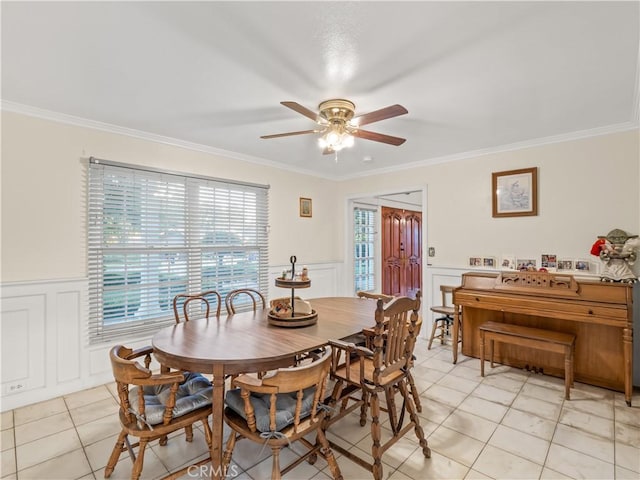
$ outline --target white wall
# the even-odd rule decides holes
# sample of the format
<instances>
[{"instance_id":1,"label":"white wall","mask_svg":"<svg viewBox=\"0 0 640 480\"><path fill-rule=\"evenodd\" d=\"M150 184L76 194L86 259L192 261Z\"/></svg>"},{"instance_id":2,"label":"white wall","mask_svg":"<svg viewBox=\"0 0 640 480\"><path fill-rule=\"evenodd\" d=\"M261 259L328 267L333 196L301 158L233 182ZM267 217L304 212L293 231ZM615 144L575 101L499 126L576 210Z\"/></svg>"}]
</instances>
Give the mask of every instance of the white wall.
<instances>
[{"instance_id":1,"label":"white wall","mask_svg":"<svg viewBox=\"0 0 640 480\"><path fill-rule=\"evenodd\" d=\"M2 116L2 282L86 277L85 180L87 159L91 156L99 158L169 170L270 185L270 263L286 263L291 255L297 255L300 263L332 262L341 257L341 246L335 242L332 229L326 227L333 224L334 213L341 203L333 193L335 182L191 150L112 133L63 124L3 111ZM313 198L313 218L299 218L299 197Z\"/></svg>"},{"instance_id":2,"label":"white wall","mask_svg":"<svg viewBox=\"0 0 640 480\"><path fill-rule=\"evenodd\" d=\"M638 131L625 132L487 155L449 163L417 168L341 182L339 189L343 197L366 196L372 192L402 190L408 186L427 185L426 226L426 243L436 248L436 256L429 259L433 267L466 267L469 256L493 256L498 258L503 254L514 254L522 258L539 258L542 253L556 253L560 258L598 260L588 254L597 235L605 235L614 228L620 228L631 234L640 234L640 159ZM538 167L538 216L493 218L491 200L491 173L528 167Z\"/></svg>"},{"instance_id":3,"label":"white wall","mask_svg":"<svg viewBox=\"0 0 640 480\"><path fill-rule=\"evenodd\" d=\"M88 156L172 170L270 185L270 278L275 278L293 255L309 267L314 284L303 297L344 295L345 276L351 271L346 268L345 213L348 198L426 187L425 243L437 249L432 268L425 268L425 313L442 283L452 283L466 270L468 256L497 256L508 253L536 258L542 253L555 253L560 257L587 258L595 237L617 228L640 234L640 160L637 131L615 134L490 155L341 182L335 182L142 139L2 111L1 246L2 316L0 323L2 354L2 411L105 382L110 378L106 345L88 347L84 335L86 320L85 184L86 162ZM533 217L492 219L491 214L491 172L534 166L539 168L539 216ZM313 198L313 218L298 217L298 197ZM148 339L132 339L131 347L146 343ZM284 293L270 288L270 297Z\"/></svg>"}]
</instances>

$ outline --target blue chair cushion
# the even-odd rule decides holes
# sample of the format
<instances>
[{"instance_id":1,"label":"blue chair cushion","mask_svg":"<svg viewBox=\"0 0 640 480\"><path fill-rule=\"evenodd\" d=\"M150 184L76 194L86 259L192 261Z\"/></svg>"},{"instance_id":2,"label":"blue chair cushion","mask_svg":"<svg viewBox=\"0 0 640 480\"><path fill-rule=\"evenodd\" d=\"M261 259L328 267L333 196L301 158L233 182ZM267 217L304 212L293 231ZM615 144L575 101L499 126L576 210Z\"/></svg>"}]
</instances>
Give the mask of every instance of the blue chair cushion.
<instances>
[{"instance_id":1,"label":"blue chair cushion","mask_svg":"<svg viewBox=\"0 0 640 480\"><path fill-rule=\"evenodd\" d=\"M176 394L176 402L173 412L172 418L179 417L207 405L211 405L213 389L211 382L199 373L185 372L185 381L181 383ZM162 423L166 404L170 394L171 385L161 385L159 386L147 386L143 387L145 403L145 417L148 424L153 425ZM129 393L129 399L130 405L135 414L139 414L138 407L138 388L132 388Z\"/></svg>"},{"instance_id":2,"label":"blue chair cushion","mask_svg":"<svg viewBox=\"0 0 640 480\"><path fill-rule=\"evenodd\" d=\"M294 423L294 419L297 397L297 392L291 392L278 394L276 401L276 426L275 431L280 431L289 425ZM271 432L270 424L269 411L271 403L271 395L252 393L249 397L254 410L257 430L261 432ZM247 420L244 406L244 401L240 394L240 389L234 389L226 392L226 403L229 408ZM300 418L304 418L310 415L316 388L312 386L304 390Z\"/></svg>"}]
</instances>

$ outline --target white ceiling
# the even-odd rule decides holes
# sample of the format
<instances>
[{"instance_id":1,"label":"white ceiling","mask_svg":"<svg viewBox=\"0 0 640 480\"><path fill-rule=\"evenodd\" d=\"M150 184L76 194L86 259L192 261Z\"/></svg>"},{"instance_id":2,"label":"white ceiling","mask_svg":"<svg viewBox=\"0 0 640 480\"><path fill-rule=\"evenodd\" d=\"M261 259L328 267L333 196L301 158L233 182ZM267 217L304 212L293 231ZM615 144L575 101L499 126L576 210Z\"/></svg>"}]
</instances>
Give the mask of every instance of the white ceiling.
<instances>
[{"instance_id":1,"label":"white ceiling","mask_svg":"<svg viewBox=\"0 0 640 480\"><path fill-rule=\"evenodd\" d=\"M28 112L96 125L96 121L126 131L267 164L281 164L290 169L332 178L347 178L406 165L427 164L457 159L471 154L638 127L639 2L95 2L2 2L2 108ZM335 97L353 100L357 115L398 103L408 108L409 114L366 126L368 130L404 137L408 142L399 147L358 139L354 148L340 152L337 164L332 155L322 155L314 135L262 140L261 135L315 128L312 121L278 103L293 100L315 111L319 102Z\"/></svg>"}]
</instances>

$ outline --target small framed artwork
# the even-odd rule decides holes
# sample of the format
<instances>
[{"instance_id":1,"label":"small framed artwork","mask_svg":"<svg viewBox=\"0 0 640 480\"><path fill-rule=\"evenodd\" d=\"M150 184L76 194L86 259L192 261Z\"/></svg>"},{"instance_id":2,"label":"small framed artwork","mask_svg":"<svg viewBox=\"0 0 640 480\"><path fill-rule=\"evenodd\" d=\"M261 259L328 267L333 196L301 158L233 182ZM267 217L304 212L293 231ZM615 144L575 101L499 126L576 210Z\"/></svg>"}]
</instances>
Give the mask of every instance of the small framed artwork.
<instances>
[{"instance_id":1,"label":"small framed artwork","mask_svg":"<svg viewBox=\"0 0 640 480\"><path fill-rule=\"evenodd\" d=\"M558 263L558 270L573 270L574 265L573 260L559 260Z\"/></svg>"},{"instance_id":2,"label":"small framed artwork","mask_svg":"<svg viewBox=\"0 0 640 480\"><path fill-rule=\"evenodd\" d=\"M516 268L516 260L514 255L509 255L503 254L501 258L501 269L508 270L515 270Z\"/></svg>"},{"instance_id":3,"label":"small framed artwork","mask_svg":"<svg viewBox=\"0 0 640 480\"><path fill-rule=\"evenodd\" d=\"M575 270L582 271L589 271L590 269L590 264L588 260L578 259L576 260L575 261Z\"/></svg>"},{"instance_id":4,"label":"small framed artwork","mask_svg":"<svg viewBox=\"0 0 640 480\"><path fill-rule=\"evenodd\" d=\"M479 267L483 265L481 257L470 257L469 260L469 266L474 267Z\"/></svg>"},{"instance_id":5,"label":"small framed artwork","mask_svg":"<svg viewBox=\"0 0 640 480\"><path fill-rule=\"evenodd\" d=\"M300 197L299 201L299 205L300 217L312 217L312 200L313 199Z\"/></svg>"},{"instance_id":6,"label":"small framed artwork","mask_svg":"<svg viewBox=\"0 0 640 480\"><path fill-rule=\"evenodd\" d=\"M541 267L549 269L556 269L558 265L557 262L557 255L553 254L542 254L541 257Z\"/></svg>"},{"instance_id":7,"label":"small framed artwork","mask_svg":"<svg viewBox=\"0 0 640 480\"><path fill-rule=\"evenodd\" d=\"M536 265L536 260L534 259L518 259L517 262L517 270L537 270Z\"/></svg>"},{"instance_id":8,"label":"small framed artwork","mask_svg":"<svg viewBox=\"0 0 640 480\"><path fill-rule=\"evenodd\" d=\"M492 217L499 217L537 216L537 167L536 167L492 173Z\"/></svg>"},{"instance_id":9,"label":"small framed artwork","mask_svg":"<svg viewBox=\"0 0 640 480\"><path fill-rule=\"evenodd\" d=\"M492 269L496 267L496 261L494 257L484 257L483 260L483 266L486 268L490 268Z\"/></svg>"}]
</instances>

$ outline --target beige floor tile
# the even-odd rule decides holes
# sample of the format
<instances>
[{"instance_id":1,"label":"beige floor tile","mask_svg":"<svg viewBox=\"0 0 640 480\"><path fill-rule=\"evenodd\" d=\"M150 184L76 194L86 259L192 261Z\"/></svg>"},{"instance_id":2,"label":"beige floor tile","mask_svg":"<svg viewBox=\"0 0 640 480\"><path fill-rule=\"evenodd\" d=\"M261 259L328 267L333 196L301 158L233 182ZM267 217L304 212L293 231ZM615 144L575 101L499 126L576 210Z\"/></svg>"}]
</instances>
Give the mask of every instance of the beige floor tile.
<instances>
[{"instance_id":1,"label":"beige floor tile","mask_svg":"<svg viewBox=\"0 0 640 480\"><path fill-rule=\"evenodd\" d=\"M17 467L18 472L22 470L80 448L82 447L75 429L68 429L16 447Z\"/></svg>"},{"instance_id":2,"label":"beige floor tile","mask_svg":"<svg viewBox=\"0 0 640 480\"><path fill-rule=\"evenodd\" d=\"M491 477L490 477L479 472L475 470L471 469L464 478L464 480L491 480Z\"/></svg>"},{"instance_id":3,"label":"beige floor tile","mask_svg":"<svg viewBox=\"0 0 640 480\"><path fill-rule=\"evenodd\" d=\"M270 449L247 439L242 439L237 441L233 451L232 458L233 460L242 470L247 471L253 467L271 456L271 453Z\"/></svg>"},{"instance_id":4,"label":"beige floor tile","mask_svg":"<svg viewBox=\"0 0 640 480\"><path fill-rule=\"evenodd\" d=\"M614 420L588 414L580 411L568 408L563 408L559 419L559 423L582 430L586 432L612 440L614 437Z\"/></svg>"},{"instance_id":5,"label":"beige floor tile","mask_svg":"<svg viewBox=\"0 0 640 480\"><path fill-rule=\"evenodd\" d=\"M588 454L594 457L607 462L614 463L614 444L609 440L563 424L558 424L553 439L553 443L561 445L583 453Z\"/></svg>"},{"instance_id":6,"label":"beige floor tile","mask_svg":"<svg viewBox=\"0 0 640 480\"><path fill-rule=\"evenodd\" d=\"M512 408L508 411L503 420L502 424L511 428L525 432L545 440L551 441L556 427L556 423L538 416Z\"/></svg>"},{"instance_id":7,"label":"beige floor tile","mask_svg":"<svg viewBox=\"0 0 640 480\"><path fill-rule=\"evenodd\" d=\"M438 371L445 374L451 371L455 366L450 359L444 360L437 357L432 357L425 362L420 365L422 367L426 367L430 369Z\"/></svg>"},{"instance_id":8,"label":"beige floor tile","mask_svg":"<svg viewBox=\"0 0 640 480\"><path fill-rule=\"evenodd\" d=\"M467 394L471 393L478 385L480 382L476 380L472 380L454 376L455 375L446 375L436 384L461 392Z\"/></svg>"},{"instance_id":9,"label":"beige floor tile","mask_svg":"<svg viewBox=\"0 0 640 480\"><path fill-rule=\"evenodd\" d=\"M11 429L6 429L1 431L0 442L0 447L2 451L9 449L15 448L15 432L13 428L9 428Z\"/></svg>"},{"instance_id":10,"label":"beige floor tile","mask_svg":"<svg viewBox=\"0 0 640 480\"><path fill-rule=\"evenodd\" d=\"M410 455L417 449L420 448L419 442L412 429L383 454L382 461L395 469ZM349 449L362 458L366 458L370 463L372 460L372 440L369 435L355 445L355 449ZM391 431L384 431L382 436L381 445L392 439L392 435Z\"/></svg>"},{"instance_id":11,"label":"beige floor tile","mask_svg":"<svg viewBox=\"0 0 640 480\"><path fill-rule=\"evenodd\" d=\"M613 463L608 463L593 457L593 456L581 453L558 444L552 443L549 452L545 466L551 469L573 478L600 480L614 478L614 467Z\"/></svg>"},{"instance_id":12,"label":"beige floor tile","mask_svg":"<svg viewBox=\"0 0 640 480\"><path fill-rule=\"evenodd\" d=\"M538 479L542 470L542 466L521 457L489 445L487 445L483 450L472 468L492 478L499 479Z\"/></svg>"},{"instance_id":13,"label":"beige floor tile","mask_svg":"<svg viewBox=\"0 0 640 480\"><path fill-rule=\"evenodd\" d=\"M69 411L72 417L73 421L77 426L109 416L117 418L119 407L115 400L112 398L106 398L106 399L73 409Z\"/></svg>"},{"instance_id":14,"label":"beige floor tile","mask_svg":"<svg viewBox=\"0 0 640 480\"><path fill-rule=\"evenodd\" d=\"M497 423L491 421L473 414L459 410L455 410L443 423L443 426L483 442L487 442L497 427Z\"/></svg>"},{"instance_id":15,"label":"beige floor tile","mask_svg":"<svg viewBox=\"0 0 640 480\"><path fill-rule=\"evenodd\" d=\"M319 470L314 466L305 461L304 461L287 474L282 477L284 479L294 479L311 478L319 473ZM266 479L271 478L271 472L273 463L271 455L264 460L250 469L246 471L249 476L256 479L262 478ZM298 455L291 451L291 449L283 448L280 454L280 469L284 468L298 458Z\"/></svg>"},{"instance_id":16,"label":"beige floor tile","mask_svg":"<svg viewBox=\"0 0 640 480\"><path fill-rule=\"evenodd\" d=\"M436 479L463 479L469 470L468 467L442 455L437 452L432 450L431 458L425 458L421 450L416 450L397 470L413 480ZM370 475L367 477L345 477L345 480L354 478L371 479Z\"/></svg>"},{"instance_id":17,"label":"beige floor tile","mask_svg":"<svg viewBox=\"0 0 640 480\"><path fill-rule=\"evenodd\" d=\"M627 424L621 423L616 423L615 432L615 441L621 443L627 444L636 448L640 448L640 428L632 426Z\"/></svg>"},{"instance_id":18,"label":"beige floor tile","mask_svg":"<svg viewBox=\"0 0 640 480\"><path fill-rule=\"evenodd\" d=\"M15 426L41 419L51 415L66 412L67 410L66 404L62 398L58 397L51 400L46 401L24 407L14 410L14 420Z\"/></svg>"},{"instance_id":19,"label":"beige floor tile","mask_svg":"<svg viewBox=\"0 0 640 480\"><path fill-rule=\"evenodd\" d=\"M564 390L555 389L532 383L530 378L523 386L520 392L523 395L555 404L562 404L564 400L565 396Z\"/></svg>"},{"instance_id":20,"label":"beige floor tile","mask_svg":"<svg viewBox=\"0 0 640 480\"><path fill-rule=\"evenodd\" d=\"M568 409L576 410L608 419L614 419L614 412L613 401L603 401L599 399L589 398L581 399L572 397L572 400L564 402L564 407Z\"/></svg>"},{"instance_id":21,"label":"beige floor tile","mask_svg":"<svg viewBox=\"0 0 640 480\"><path fill-rule=\"evenodd\" d=\"M423 397L448 405L455 408L467 397L467 393L462 392L438 384L434 384L421 395Z\"/></svg>"},{"instance_id":22,"label":"beige floor tile","mask_svg":"<svg viewBox=\"0 0 640 480\"><path fill-rule=\"evenodd\" d=\"M513 393L518 393L522 388L527 377L523 377L515 379L507 374L494 374L492 375L486 375L484 378L483 385L487 385L490 386Z\"/></svg>"},{"instance_id":23,"label":"beige floor tile","mask_svg":"<svg viewBox=\"0 0 640 480\"><path fill-rule=\"evenodd\" d=\"M485 444L468 436L442 426L429 437L429 445L432 451L435 451L442 455L468 467L472 466Z\"/></svg>"},{"instance_id":24,"label":"beige floor tile","mask_svg":"<svg viewBox=\"0 0 640 480\"><path fill-rule=\"evenodd\" d=\"M390 480L413 480L412 478L398 470L396 470L388 477L389 479Z\"/></svg>"},{"instance_id":25,"label":"beige floor tile","mask_svg":"<svg viewBox=\"0 0 640 480\"><path fill-rule=\"evenodd\" d=\"M506 406L477 397L472 394L472 395L468 397L460 404L458 408L463 411L477 415L497 423L501 421L508 409Z\"/></svg>"},{"instance_id":26,"label":"beige floor tile","mask_svg":"<svg viewBox=\"0 0 640 480\"><path fill-rule=\"evenodd\" d=\"M416 381L420 380L432 383L435 383L444 377L446 373L421 365L412 367L412 373Z\"/></svg>"},{"instance_id":27,"label":"beige floor tile","mask_svg":"<svg viewBox=\"0 0 640 480\"><path fill-rule=\"evenodd\" d=\"M59 413L43 418L39 420L19 425L15 429L15 435L16 445L22 445L47 436L66 430L74 428L74 425L68 412Z\"/></svg>"},{"instance_id":28,"label":"beige floor tile","mask_svg":"<svg viewBox=\"0 0 640 480\"><path fill-rule=\"evenodd\" d=\"M174 471L189 464L194 463L195 459L208 454L208 447L203 433L197 430L194 431L193 442L187 442L183 430L180 435L170 438L166 445L162 446L157 442L153 442L151 448L157 456L169 471Z\"/></svg>"},{"instance_id":29,"label":"beige floor tile","mask_svg":"<svg viewBox=\"0 0 640 480\"><path fill-rule=\"evenodd\" d=\"M62 479L73 479L80 478L86 475L92 475L91 468L89 464L82 448L80 448L54 458L26 469L18 471L20 479L46 480L47 479L55 480Z\"/></svg>"},{"instance_id":30,"label":"beige floor tile","mask_svg":"<svg viewBox=\"0 0 640 480\"><path fill-rule=\"evenodd\" d=\"M537 385L546 388L555 390L558 392L562 392L562 398L564 398L564 388L565 390L564 378L556 377L544 374L536 374L534 373L529 376L527 383L531 385Z\"/></svg>"},{"instance_id":31,"label":"beige floor tile","mask_svg":"<svg viewBox=\"0 0 640 480\"><path fill-rule=\"evenodd\" d=\"M467 379L473 381L479 382L483 381L483 377L480 376L480 371L474 368L468 368L467 366L456 364L456 367L449 372L450 375Z\"/></svg>"},{"instance_id":32,"label":"beige floor tile","mask_svg":"<svg viewBox=\"0 0 640 480\"><path fill-rule=\"evenodd\" d=\"M523 394L519 394L514 401L512 405L512 408L525 412L532 413L536 415L555 422L558 420L562 408L562 404L557 404L551 403L535 398Z\"/></svg>"},{"instance_id":33,"label":"beige floor tile","mask_svg":"<svg viewBox=\"0 0 640 480\"><path fill-rule=\"evenodd\" d=\"M567 476L556 471L550 469L546 467L544 467L542 471L542 473L540 477L540 480L572 480L572 477Z\"/></svg>"},{"instance_id":34,"label":"beige floor tile","mask_svg":"<svg viewBox=\"0 0 640 480\"><path fill-rule=\"evenodd\" d=\"M117 434L112 437L103 439L85 447L85 452L93 471L99 470L105 467L108 461L117 440ZM128 453L124 452L120 454L120 461L125 457L128 457ZM132 437L130 441L134 441Z\"/></svg>"},{"instance_id":35,"label":"beige floor tile","mask_svg":"<svg viewBox=\"0 0 640 480\"><path fill-rule=\"evenodd\" d=\"M515 398L517 393L500 389L483 383L476 388L473 392L473 395L476 397L482 398L489 401L501 404L505 406L510 406Z\"/></svg>"},{"instance_id":36,"label":"beige floor tile","mask_svg":"<svg viewBox=\"0 0 640 480\"><path fill-rule=\"evenodd\" d=\"M419 416L426 421L440 425L455 409L453 407L428 398L423 395L421 398L422 408L422 412L419 413Z\"/></svg>"},{"instance_id":37,"label":"beige floor tile","mask_svg":"<svg viewBox=\"0 0 640 480\"><path fill-rule=\"evenodd\" d=\"M616 443L615 448L615 464L621 467L635 472L640 473L640 449L632 446L620 443Z\"/></svg>"},{"instance_id":38,"label":"beige floor tile","mask_svg":"<svg viewBox=\"0 0 640 480\"><path fill-rule=\"evenodd\" d=\"M4 479L10 475L14 474L16 471L16 454L15 449L9 449L1 452L0 455L0 478Z\"/></svg>"},{"instance_id":39,"label":"beige floor tile","mask_svg":"<svg viewBox=\"0 0 640 480\"><path fill-rule=\"evenodd\" d=\"M328 431L333 434L343 439L350 444L354 445L361 441L364 438L370 436L371 432L370 416L368 416L366 426L360 426L359 419L359 409L357 414L353 413L348 415L337 421L329 427Z\"/></svg>"},{"instance_id":40,"label":"beige floor tile","mask_svg":"<svg viewBox=\"0 0 640 480\"><path fill-rule=\"evenodd\" d=\"M10 411L6 411L1 413L0 418L0 426L1 430L9 429L14 427L14 412L15 411L11 410Z\"/></svg>"},{"instance_id":41,"label":"beige floor tile","mask_svg":"<svg viewBox=\"0 0 640 480\"><path fill-rule=\"evenodd\" d=\"M113 398L113 396L106 385L101 386L85 390L79 392L64 396L65 401L69 410L71 410L109 398Z\"/></svg>"},{"instance_id":42,"label":"beige floor tile","mask_svg":"<svg viewBox=\"0 0 640 480\"><path fill-rule=\"evenodd\" d=\"M624 393L613 392L614 398L614 403L616 407L628 407L625 397ZM640 408L640 388L635 387L632 393L632 397L631 401L632 407L630 408Z\"/></svg>"},{"instance_id":43,"label":"beige floor tile","mask_svg":"<svg viewBox=\"0 0 640 480\"><path fill-rule=\"evenodd\" d=\"M634 471L623 468L619 466L616 466L615 471L615 476L616 480L638 480L639 477L638 472L634 472Z\"/></svg>"},{"instance_id":44,"label":"beige floor tile","mask_svg":"<svg viewBox=\"0 0 640 480\"><path fill-rule=\"evenodd\" d=\"M634 426L640 428L640 407L629 407L625 405L621 407L616 405L615 410L615 420L617 424L618 422Z\"/></svg>"},{"instance_id":45,"label":"beige floor tile","mask_svg":"<svg viewBox=\"0 0 640 480\"><path fill-rule=\"evenodd\" d=\"M143 469L139 480L156 480L165 476L169 473L162 463L151 449L145 449ZM132 467L132 462L128 454L124 453L108 480L130 480ZM94 472L96 479L104 479L104 466ZM106 464L106 459L104 463Z\"/></svg>"},{"instance_id":46,"label":"beige floor tile","mask_svg":"<svg viewBox=\"0 0 640 480\"><path fill-rule=\"evenodd\" d=\"M514 454L538 464L543 465L549 448L549 441L540 438L518 430L513 429L503 425L499 425L489 441L489 445Z\"/></svg>"},{"instance_id":47,"label":"beige floor tile","mask_svg":"<svg viewBox=\"0 0 640 480\"><path fill-rule=\"evenodd\" d=\"M77 430L78 434L83 445L87 446L97 441L107 438L113 438L115 440L121 429L119 415L115 414L103 417L93 421L78 425Z\"/></svg>"}]
</instances>

